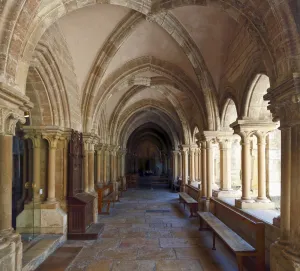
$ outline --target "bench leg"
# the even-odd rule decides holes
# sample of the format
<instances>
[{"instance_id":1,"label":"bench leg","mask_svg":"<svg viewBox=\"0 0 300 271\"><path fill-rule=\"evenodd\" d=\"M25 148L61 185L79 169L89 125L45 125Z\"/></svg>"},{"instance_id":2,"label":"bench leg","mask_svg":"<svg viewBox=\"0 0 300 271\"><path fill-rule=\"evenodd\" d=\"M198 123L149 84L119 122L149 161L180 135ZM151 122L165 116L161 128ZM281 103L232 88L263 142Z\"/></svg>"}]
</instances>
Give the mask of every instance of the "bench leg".
<instances>
[{"instance_id":1,"label":"bench leg","mask_svg":"<svg viewBox=\"0 0 300 271\"><path fill-rule=\"evenodd\" d=\"M216 250L215 244L216 236L215 232L213 232L213 245L212 250Z\"/></svg>"},{"instance_id":2,"label":"bench leg","mask_svg":"<svg viewBox=\"0 0 300 271\"><path fill-rule=\"evenodd\" d=\"M199 215L199 220L200 224L199 231L202 231L203 229L203 222L200 216Z\"/></svg>"},{"instance_id":3,"label":"bench leg","mask_svg":"<svg viewBox=\"0 0 300 271\"><path fill-rule=\"evenodd\" d=\"M110 200L107 204L107 213L109 213L110 204Z\"/></svg>"},{"instance_id":4,"label":"bench leg","mask_svg":"<svg viewBox=\"0 0 300 271\"><path fill-rule=\"evenodd\" d=\"M243 257L241 255L237 255L236 257L237 259L238 269L239 271L243 271Z\"/></svg>"}]
</instances>

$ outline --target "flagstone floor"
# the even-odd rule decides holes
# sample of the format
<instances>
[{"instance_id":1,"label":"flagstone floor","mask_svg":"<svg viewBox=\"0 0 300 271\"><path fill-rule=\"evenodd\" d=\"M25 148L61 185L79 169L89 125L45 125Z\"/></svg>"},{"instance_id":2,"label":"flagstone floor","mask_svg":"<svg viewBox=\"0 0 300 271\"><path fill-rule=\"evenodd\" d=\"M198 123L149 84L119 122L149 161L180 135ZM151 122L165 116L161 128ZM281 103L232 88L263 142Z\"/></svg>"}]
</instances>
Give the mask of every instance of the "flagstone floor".
<instances>
[{"instance_id":1,"label":"flagstone floor","mask_svg":"<svg viewBox=\"0 0 300 271\"><path fill-rule=\"evenodd\" d=\"M66 265L63 257L69 258L67 254L58 254L60 264L55 263L55 256L52 261L54 267L42 268L38 270L62 270L75 271L79 270L94 271L151 271L197 271L201 270L214 271L220 270L233 271L237 269L234 255L221 243L217 241L217 251L211 250L212 242L211 232L198 232L199 223L198 218L189 218L189 213L178 202L178 194L169 192L169 190L157 189L152 190L148 189L140 190L129 190L124 193L120 203L117 203L109 216L99 215L99 222L106 224L100 239L95 241L68 241L64 244L63 249L70 248L70 254L73 248L81 248L80 253L76 252L73 260Z\"/></svg>"}]
</instances>

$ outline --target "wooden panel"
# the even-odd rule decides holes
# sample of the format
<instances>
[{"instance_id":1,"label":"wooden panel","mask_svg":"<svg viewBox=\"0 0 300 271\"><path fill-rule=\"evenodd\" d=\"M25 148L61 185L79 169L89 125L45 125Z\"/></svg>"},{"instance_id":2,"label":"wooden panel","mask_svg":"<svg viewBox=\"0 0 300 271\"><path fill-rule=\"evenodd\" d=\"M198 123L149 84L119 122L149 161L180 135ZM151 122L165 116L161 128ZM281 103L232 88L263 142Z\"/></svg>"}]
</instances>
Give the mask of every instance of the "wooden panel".
<instances>
[{"instance_id":1,"label":"wooden panel","mask_svg":"<svg viewBox=\"0 0 300 271\"><path fill-rule=\"evenodd\" d=\"M219 236L223 241L229 245L234 252L248 252L255 251L255 248L254 248L238 235L223 223L211 213L209 212L198 212L198 213L202 218Z\"/></svg>"}]
</instances>

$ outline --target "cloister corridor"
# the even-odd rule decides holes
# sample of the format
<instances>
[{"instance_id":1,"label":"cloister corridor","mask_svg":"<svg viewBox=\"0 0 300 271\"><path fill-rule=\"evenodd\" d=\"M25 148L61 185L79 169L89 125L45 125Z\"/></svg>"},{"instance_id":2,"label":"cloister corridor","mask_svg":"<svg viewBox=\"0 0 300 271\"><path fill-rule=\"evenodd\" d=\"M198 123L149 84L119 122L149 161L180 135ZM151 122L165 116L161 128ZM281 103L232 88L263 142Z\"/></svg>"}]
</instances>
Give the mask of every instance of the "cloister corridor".
<instances>
[{"instance_id":1,"label":"cloister corridor","mask_svg":"<svg viewBox=\"0 0 300 271\"><path fill-rule=\"evenodd\" d=\"M300 271L300 0L0 0L0 271L124 270L189 271L197 270Z\"/></svg>"}]
</instances>

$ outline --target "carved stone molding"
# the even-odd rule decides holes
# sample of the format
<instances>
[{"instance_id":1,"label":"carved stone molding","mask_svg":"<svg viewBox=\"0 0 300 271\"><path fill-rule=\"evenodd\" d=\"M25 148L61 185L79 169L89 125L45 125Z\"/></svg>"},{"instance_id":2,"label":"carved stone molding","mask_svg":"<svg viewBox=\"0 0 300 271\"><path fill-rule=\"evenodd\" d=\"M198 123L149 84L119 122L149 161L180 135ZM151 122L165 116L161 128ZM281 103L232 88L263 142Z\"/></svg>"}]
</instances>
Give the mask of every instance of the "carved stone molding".
<instances>
[{"instance_id":1,"label":"carved stone molding","mask_svg":"<svg viewBox=\"0 0 300 271\"><path fill-rule=\"evenodd\" d=\"M273 119L277 121L280 120L282 126L292 126L296 124L300 124L300 92L299 81L300 79L296 76L292 77L281 84L273 88L268 89L267 95L264 95L264 100L270 101L268 108L271 112L273 116Z\"/></svg>"}]
</instances>

